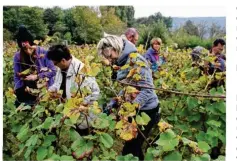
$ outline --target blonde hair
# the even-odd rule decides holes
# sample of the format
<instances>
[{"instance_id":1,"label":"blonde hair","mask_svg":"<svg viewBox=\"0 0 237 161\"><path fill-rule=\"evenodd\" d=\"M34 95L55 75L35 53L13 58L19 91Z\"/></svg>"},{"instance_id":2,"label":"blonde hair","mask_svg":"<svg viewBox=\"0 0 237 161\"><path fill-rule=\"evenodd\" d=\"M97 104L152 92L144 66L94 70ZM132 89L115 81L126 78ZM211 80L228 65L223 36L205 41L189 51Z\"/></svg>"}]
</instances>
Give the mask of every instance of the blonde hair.
<instances>
[{"instance_id":1,"label":"blonde hair","mask_svg":"<svg viewBox=\"0 0 237 161\"><path fill-rule=\"evenodd\" d=\"M161 38L153 38L150 43L152 47L154 43L159 43L161 46L162 42Z\"/></svg>"},{"instance_id":2,"label":"blonde hair","mask_svg":"<svg viewBox=\"0 0 237 161\"><path fill-rule=\"evenodd\" d=\"M105 49L110 47L111 49L111 47L117 52L118 52L119 57L121 56L123 47L123 41L121 37L113 35L111 35L104 33L104 38L102 38L99 42L97 46L98 53L101 57L103 54L103 49Z\"/></svg>"}]
</instances>

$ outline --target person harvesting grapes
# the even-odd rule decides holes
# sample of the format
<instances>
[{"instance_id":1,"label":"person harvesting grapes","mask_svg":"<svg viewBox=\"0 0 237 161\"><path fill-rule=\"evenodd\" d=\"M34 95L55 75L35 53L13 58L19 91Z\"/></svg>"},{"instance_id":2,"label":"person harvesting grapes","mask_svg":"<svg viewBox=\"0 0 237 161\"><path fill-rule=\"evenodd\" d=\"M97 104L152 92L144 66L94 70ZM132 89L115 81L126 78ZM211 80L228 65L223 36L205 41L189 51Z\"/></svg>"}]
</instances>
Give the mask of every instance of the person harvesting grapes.
<instances>
[{"instance_id":1,"label":"person harvesting grapes","mask_svg":"<svg viewBox=\"0 0 237 161\"><path fill-rule=\"evenodd\" d=\"M152 71L154 72L158 71L158 70L162 64L164 64L166 60L165 57L160 55L160 49L162 42L163 41L159 38L153 38L150 43L151 45L151 46L144 55L144 57L148 60L146 61L150 62Z\"/></svg>"},{"instance_id":2,"label":"person harvesting grapes","mask_svg":"<svg viewBox=\"0 0 237 161\"><path fill-rule=\"evenodd\" d=\"M76 88L78 89L87 88L90 90L90 94L84 97L83 105L93 104L93 102L97 100L99 97L100 90L98 85L94 77L84 77L83 79L83 75L78 73L83 69L84 65L84 63L83 63L72 55L66 45L54 45L49 48L48 55L47 54L48 59L52 60L55 66L59 67L58 68L56 75L55 80L53 85L49 87L49 91L52 92L57 92L61 89L63 91L62 95L63 99L69 99L73 97L71 91L71 89ZM84 120L78 126L78 132L82 135L88 135L88 127L86 119L84 117ZM96 117L92 112L89 115L88 119L89 123ZM80 77L81 82L80 87L78 84L75 80Z\"/></svg>"},{"instance_id":3,"label":"person harvesting grapes","mask_svg":"<svg viewBox=\"0 0 237 161\"><path fill-rule=\"evenodd\" d=\"M139 37L139 33L138 33L137 29L133 28L128 28L125 32L121 37L124 39L125 39L129 41L135 45L136 45L137 42Z\"/></svg>"},{"instance_id":4,"label":"person harvesting grapes","mask_svg":"<svg viewBox=\"0 0 237 161\"><path fill-rule=\"evenodd\" d=\"M28 89L37 89L37 81L44 79L46 82L47 80L47 86L49 86L53 84L53 78L56 74L56 70L53 64L50 60L48 60L46 56L48 51L39 46L34 46L33 40L33 36L32 35L24 25L21 25L16 36L18 45L20 49L20 50L15 53L13 62L14 66L14 80L15 88L14 88L17 99L15 103L16 107L18 107L21 103L25 103L25 105L34 105L36 101L37 97L37 96L31 94Z\"/></svg>"},{"instance_id":5,"label":"person harvesting grapes","mask_svg":"<svg viewBox=\"0 0 237 161\"><path fill-rule=\"evenodd\" d=\"M136 84L138 85L145 86L154 87L152 73L148 64L148 63L144 57L136 52L136 48L132 43L127 40L117 36L113 35L105 35L99 42L97 46L98 54L103 57L109 61L111 65L115 64L119 67L117 73L116 80L125 82L129 79L129 74L136 69L140 69L137 74L141 76L141 79L137 79ZM157 118L159 109L158 102L159 104L158 98L154 91L154 90L146 88L138 88L139 92L134 99L130 100L132 104L139 104L139 110L138 108L139 113L143 112L147 114L151 119L149 123L143 128L145 128L142 132L146 138L153 127L153 125L157 123ZM130 153L142 160L145 158L142 151L142 145L144 141L144 137L139 132L137 137L131 140L125 142L125 144L123 148L122 155L126 155ZM117 101L111 101L108 107L113 105ZM128 81L133 83L133 80ZM123 94L123 91L119 92Z\"/></svg>"}]
</instances>

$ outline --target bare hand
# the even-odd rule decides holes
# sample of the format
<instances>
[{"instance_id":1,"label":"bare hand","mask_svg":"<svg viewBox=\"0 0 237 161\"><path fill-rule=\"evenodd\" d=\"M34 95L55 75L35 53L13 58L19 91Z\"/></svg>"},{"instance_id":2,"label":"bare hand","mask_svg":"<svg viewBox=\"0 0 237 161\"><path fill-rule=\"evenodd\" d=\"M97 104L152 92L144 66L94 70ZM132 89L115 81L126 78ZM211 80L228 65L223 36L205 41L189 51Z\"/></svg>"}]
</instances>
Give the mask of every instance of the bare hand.
<instances>
[{"instance_id":1,"label":"bare hand","mask_svg":"<svg viewBox=\"0 0 237 161\"><path fill-rule=\"evenodd\" d=\"M52 93L57 93L57 88L52 88L52 87L47 90Z\"/></svg>"},{"instance_id":2,"label":"bare hand","mask_svg":"<svg viewBox=\"0 0 237 161\"><path fill-rule=\"evenodd\" d=\"M217 68L221 67L221 63L216 63L214 64L215 68Z\"/></svg>"},{"instance_id":3,"label":"bare hand","mask_svg":"<svg viewBox=\"0 0 237 161\"><path fill-rule=\"evenodd\" d=\"M204 61L204 67L208 67L209 65L209 61Z\"/></svg>"},{"instance_id":4,"label":"bare hand","mask_svg":"<svg viewBox=\"0 0 237 161\"><path fill-rule=\"evenodd\" d=\"M30 80L34 81L38 79L38 76L34 74L33 74L26 76L27 77L23 80Z\"/></svg>"}]
</instances>

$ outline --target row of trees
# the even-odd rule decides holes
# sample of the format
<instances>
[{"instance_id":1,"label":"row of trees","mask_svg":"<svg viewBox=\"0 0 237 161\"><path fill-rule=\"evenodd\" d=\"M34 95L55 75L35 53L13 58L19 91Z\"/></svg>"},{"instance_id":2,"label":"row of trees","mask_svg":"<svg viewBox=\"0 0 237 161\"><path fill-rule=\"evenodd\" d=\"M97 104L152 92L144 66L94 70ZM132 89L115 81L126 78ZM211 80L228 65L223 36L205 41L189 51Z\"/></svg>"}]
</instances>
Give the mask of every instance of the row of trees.
<instances>
[{"instance_id":1,"label":"row of trees","mask_svg":"<svg viewBox=\"0 0 237 161\"><path fill-rule=\"evenodd\" d=\"M23 24L27 26L35 37L37 39L43 39L47 35L55 37L56 41L66 40L70 43L74 42L78 44L89 43L97 43L103 32L120 35L122 34L127 27L135 27L138 29L140 36L138 44L147 44L147 48L149 45L149 41L154 37L158 37L162 38L163 42L167 44L177 43L181 49L182 48L193 47L197 45L201 45L205 47L209 47L213 39L217 37L225 37L225 29L222 29L221 27L214 23L209 28L205 22L195 24L189 20L184 25L177 29L172 29L172 17L165 17L159 12L151 16L135 19L134 16L135 11L133 6L102 6L98 7L92 6L77 6L67 9L63 9L59 7L47 8L19 6L5 6L3 9L4 40L9 40L13 39L19 25Z\"/></svg>"},{"instance_id":2,"label":"row of trees","mask_svg":"<svg viewBox=\"0 0 237 161\"><path fill-rule=\"evenodd\" d=\"M63 10L62 8L58 7L49 8L45 9L38 7L12 7L4 7L4 17L3 21L4 27L4 40L15 38L13 36L17 29L20 24L25 24L36 38L42 38L46 35L59 37L59 38L68 40L69 42L74 41L80 44L83 43L93 43L97 42L101 35L103 31L115 34L121 34L125 29L133 24L134 20L134 11L133 7L128 6L106 7L94 7L78 6Z\"/></svg>"}]
</instances>

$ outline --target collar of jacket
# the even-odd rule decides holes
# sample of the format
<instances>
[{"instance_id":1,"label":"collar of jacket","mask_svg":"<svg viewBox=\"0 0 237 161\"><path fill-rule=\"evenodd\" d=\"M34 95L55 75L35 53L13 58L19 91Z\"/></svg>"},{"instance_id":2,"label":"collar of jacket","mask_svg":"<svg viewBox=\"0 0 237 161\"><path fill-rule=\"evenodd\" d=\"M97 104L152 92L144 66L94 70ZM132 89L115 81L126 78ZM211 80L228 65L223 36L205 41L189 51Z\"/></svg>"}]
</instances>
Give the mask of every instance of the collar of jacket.
<instances>
[{"instance_id":1,"label":"collar of jacket","mask_svg":"<svg viewBox=\"0 0 237 161\"><path fill-rule=\"evenodd\" d=\"M151 46L148 50L149 52L149 54L156 55L154 54L159 54L159 51L154 50Z\"/></svg>"},{"instance_id":2,"label":"collar of jacket","mask_svg":"<svg viewBox=\"0 0 237 161\"><path fill-rule=\"evenodd\" d=\"M118 59L116 64L119 66L123 66L126 62L128 58L128 56L130 53L137 52L137 50L134 44L133 45L130 41L126 40L123 39L124 44L122 52L122 54Z\"/></svg>"},{"instance_id":3,"label":"collar of jacket","mask_svg":"<svg viewBox=\"0 0 237 161\"><path fill-rule=\"evenodd\" d=\"M83 63L79 60L73 56L72 55L72 59L71 62L67 71L67 76L65 77L70 77L77 74L84 66L84 63Z\"/></svg>"}]
</instances>

